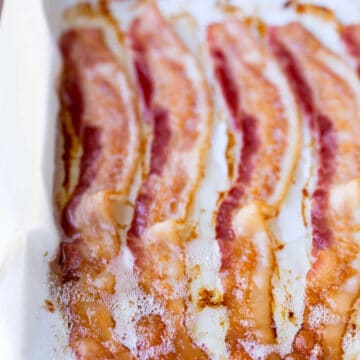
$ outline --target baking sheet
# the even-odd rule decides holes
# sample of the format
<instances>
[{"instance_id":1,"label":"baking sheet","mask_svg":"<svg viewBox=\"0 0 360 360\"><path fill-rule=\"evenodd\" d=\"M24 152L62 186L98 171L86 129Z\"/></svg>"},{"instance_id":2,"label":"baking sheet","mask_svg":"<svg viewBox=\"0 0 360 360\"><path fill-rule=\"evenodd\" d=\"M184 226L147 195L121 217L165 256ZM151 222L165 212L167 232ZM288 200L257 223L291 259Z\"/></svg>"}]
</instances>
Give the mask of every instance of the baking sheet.
<instances>
[{"instance_id":1,"label":"baking sheet","mask_svg":"<svg viewBox=\"0 0 360 360\"><path fill-rule=\"evenodd\" d=\"M0 243L0 342L2 359L70 359L70 355L66 350L65 330L58 314L49 312L44 305L45 299L49 298L47 278L49 260L56 250L59 240L53 217L53 205L52 201L56 118L58 108L56 94L56 78L60 66L56 43L56 39L62 27L61 13L64 6L72 4L76 1L48 0L5 0L0 20ZM305 148L299 167L295 184L291 189L277 223L271 224L278 239L288 243L278 257L284 270L291 269L291 278L297 275L302 279L292 288L289 284L285 290L298 294L297 300L303 290L304 278L308 264L308 236L305 230L294 237L292 233L294 226L301 228L300 193L308 171L308 154ZM270 23L280 23L295 19L299 19L319 36L322 41L335 51L344 51L332 26L310 16L297 16L290 10L282 11L283 0L238 0L233 2L239 5L248 15L259 15ZM199 22L200 36L207 22L221 18L221 14L213 9L215 1L205 0L160 0L159 5L166 14L178 13L188 9ZM360 22L360 1L348 0L315 1L335 10L337 17L344 22ZM125 2L113 2L113 10L125 26L130 17L122 17L124 7L129 5ZM225 348L215 342L214 349L214 358L221 358ZM206 312L199 319L199 330L208 328L206 320L210 314ZM295 327L283 329L284 342L295 331ZM301 301L291 305L301 314ZM214 152L209 162L220 162ZM202 192L208 186L216 191L214 184L204 184ZM279 286L279 298L284 287ZM215 332L212 336L216 340L219 335ZM221 187L227 184L216 184Z\"/></svg>"},{"instance_id":2,"label":"baking sheet","mask_svg":"<svg viewBox=\"0 0 360 360\"><path fill-rule=\"evenodd\" d=\"M55 130L57 103L54 80L58 65L55 44L50 36L45 18L42 1L6 0L3 6L0 23L0 159L0 288L0 339L2 359L51 359L55 357L54 348L58 342L59 328L56 316L44 310L44 301L48 296L47 280L48 264L48 257L44 256L46 250L50 254L54 253L58 240L52 214L52 182Z\"/></svg>"}]
</instances>

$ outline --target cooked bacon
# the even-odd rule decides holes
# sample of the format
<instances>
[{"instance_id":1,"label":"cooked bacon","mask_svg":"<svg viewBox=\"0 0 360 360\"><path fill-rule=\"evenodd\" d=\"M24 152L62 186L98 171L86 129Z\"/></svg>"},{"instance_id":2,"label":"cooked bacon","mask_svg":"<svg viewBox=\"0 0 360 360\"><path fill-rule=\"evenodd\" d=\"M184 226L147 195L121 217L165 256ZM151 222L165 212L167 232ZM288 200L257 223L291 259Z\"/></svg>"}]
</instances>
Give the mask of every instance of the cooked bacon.
<instances>
[{"instance_id":1,"label":"cooked bacon","mask_svg":"<svg viewBox=\"0 0 360 360\"><path fill-rule=\"evenodd\" d=\"M59 272L63 282L63 293L61 299L69 311L70 335L70 345L79 359L132 359L130 352L116 341L112 334L115 324L110 311L105 304L104 297L114 292L115 280L114 275L107 270L107 264L118 255L120 243L116 222L110 210L111 197L118 200L126 197L136 167L139 143L139 126L134 103L133 92L128 83L127 78L118 61L106 44L102 31L97 28L79 28L65 32L60 39L60 47L63 60L63 70L60 90L62 110L62 120L67 124L62 128L67 129L66 135L72 141L65 141L65 146L79 143L82 149L82 153L77 183L70 195L62 213L61 224L64 235L59 262ZM68 158L74 149L65 148L65 180L72 176L72 159Z\"/></svg>"},{"instance_id":2,"label":"cooked bacon","mask_svg":"<svg viewBox=\"0 0 360 360\"><path fill-rule=\"evenodd\" d=\"M166 359L170 358L187 359L194 358L198 359L207 358L206 354L199 348L194 345L186 330L184 321L186 282L183 243L181 229L186 220L188 209L191 204L193 195L202 174L204 156L209 143L211 112L208 93L203 75L197 63L159 12L155 6L148 6L140 16L134 20L130 28L129 37L133 51L134 64L139 90L142 95L144 116L152 132L149 170L137 198L134 218L128 234L128 245L135 259L135 269L138 274L140 287L160 305L163 310L159 313L143 316L137 324L139 358Z\"/></svg>"},{"instance_id":3,"label":"cooked bacon","mask_svg":"<svg viewBox=\"0 0 360 360\"><path fill-rule=\"evenodd\" d=\"M344 357L348 356L350 358L356 358L360 356L359 340L360 334L360 324L359 320L360 312L360 298L358 297L356 302L352 309L350 320L347 325L347 329L343 339L343 343ZM356 61L358 75L360 78L360 23L343 27L341 33L343 40L347 46L350 53ZM355 188L352 192L351 197L352 207L359 209L360 205L360 198L359 185L357 185L357 192Z\"/></svg>"},{"instance_id":4,"label":"cooked bacon","mask_svg":"<svg viewBox=\"0 0 360 360\"><path fill-rule=\"evenodd\" d=\"M351 54L355 59L357 63L357 70L360 77L360 24L356 24L354 25L348 25L343 27L341 34L344 41L348 49Z\"/></svg>"},{"instance_id":5,"label":"cooked bacon","mask_svg":"<svg viewBox=\"0 0 360 360\"><path fill-rule=\"evenodd\" d=\"M293 352L288 358L325 359L340 359L342 352L341 341L349 315L350 308L360 289L360 273L354 262L360 249L356 237L359 227L359 219L356 219L356 213L359 209L358 197L360 168L359 107L354 89L339 74L338 66L342 66L343 73L346 66L338 57L323 46L312 34L299 24L292 23L270 31L270 39L274 52L288 77L306 118L316 144L316 157L317 179L311 202L312 244L312 253L314 261L307 277L305 307L303 323L293 342Z\"/></svg>"},{"instance_id":6,"label":"cooked bacon","mask_svg":"<svg viewBox=\"0 0 360 360\"><path fill-rule=\"evenodd\" d=\"M276 214L285 195L297 161L300 137L299 124L295 106L294 120L288 119L278 87L268 79L266 72L269 67L274 66L274 61L261 42L254 37L248 27L239 21L230 20L225 23L210 25L208 29L208 41L217 79L221 87L231 117L230 126L241 147L238 156L237 176L231 188L221 203L218 212L216 222L216 234L220 247L222 258L221 273L224 286L224 303L229 311L229 329L226 337L231 359L251 359L251 348L276 344L275 334L272 328L271 289L271 276L275 265L272 241L264 222L264 217ZM270 354L272 350L270 345L267 350Z\"/></svg>"}]
</instances>

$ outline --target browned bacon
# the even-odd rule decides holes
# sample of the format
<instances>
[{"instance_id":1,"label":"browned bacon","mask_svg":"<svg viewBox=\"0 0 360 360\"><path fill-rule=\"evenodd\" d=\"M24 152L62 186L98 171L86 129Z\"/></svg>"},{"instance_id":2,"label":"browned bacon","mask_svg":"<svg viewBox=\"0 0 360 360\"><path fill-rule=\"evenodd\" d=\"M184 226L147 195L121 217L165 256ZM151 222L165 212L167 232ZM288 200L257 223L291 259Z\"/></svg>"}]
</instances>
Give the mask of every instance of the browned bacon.
<instances>
[{"instance_id":1,"label":"browned bacon","mask_svg":"<svg viewBox=\"0 0 360 360\"><path fill-rule=\"evenodd\" d=\"M126 75L107 45L102 31L97 28L79 28L65 32L60 39L60 47L63 63L60 92L62 109L61 116L65 133L65 180L69 181L74 176L71 156L76 149L71 145L79 143L82 154L75 189L68 189L69 195L61 217L61 225L64 235L61 247L58 271L63 283L61 300L63 306L67 307L70 327L70 344L78 359L132 359L131 353L115 339L112 332L115 323L110 312L103 299L114 292L115 280L114 276L107 268L108 263L118 255L120 243L116 221L112 215L110 208L111 202L125 198L136 167L139 143L139 128L132 90L128 83Z\"/></svg>"},{"instance_id":2,"label":"browned bacon","mask_svg":"<svg viewBox=\"0 0 360 360\"><path fill-rule=\"evenodd\" d=\"M274 52L287 75L313 135L316 149L316 184L311 198L312 253L314 260L307 277L305 307L303 323L293 342L293 352L288 358L323 359L340 359L342 354L341 342L351 305L360 289L360 275L355 263L359 247L356 237L359 227L359 219L356 219L356 213L359 209L359 184L360 166L358 161L360 154L359 127L359 105L354 91L335 68L341 66L343 73L345 65L341 60L328 50L309 32L301 24L292 23L285 26L272 29L270 39Z\"/></svg>"},{"instance_id":3,"label":"browned bacon","mask_svg":"<svg viewBox=\"0 0 360 360\"><path fill-rule=\"evenodd\" d=\"M211 113L208 93L203 75L196 61L178 38L170 26L163 18L155 6L148 6L139 17L133 21L129 33L139 90L142 96L144 118L151 130L150 161L148 172L137 197L134 218L128 234L128 245L135 259L135 270L138 275L140 287L160 305L162 310L158 313L143 316L136 326L138 338L137 346L140 358L167 359L202 359L207 357L203 350L194 345L185 328L185 296L186 282L182 230L196 188L201 177L205 152L209 144Z\"/></svg>"},{"instance_id":4,"label":"browned bacon","mask_svg":"<svg viewBox=\"0 0 360 360\"><path fill-rule=\"evenodd\" d=\"M220 204L216 220L216 234L220 247L222 258L221 271L224 287L224 303L229 311L229 328L226 339L231 359L252 359L251 352L256 348L269 345L264 352L277 358L272 346L276 343L274 331L272 327L271 290L271 277L275 264L272 240L265 223L265 217L276 214L287 189L297 158L299 143L299 131L296 110L293 125L287 117L278 87L266 77L266 69L273 64L273 59L259 40L254 37L248 27L239 21L231 20L224 23L210 25L208 29L208 41L217 79L220 85L230 116L230 126L239 144L237 176L228 192Z\"/></svg>"}]
</instances>

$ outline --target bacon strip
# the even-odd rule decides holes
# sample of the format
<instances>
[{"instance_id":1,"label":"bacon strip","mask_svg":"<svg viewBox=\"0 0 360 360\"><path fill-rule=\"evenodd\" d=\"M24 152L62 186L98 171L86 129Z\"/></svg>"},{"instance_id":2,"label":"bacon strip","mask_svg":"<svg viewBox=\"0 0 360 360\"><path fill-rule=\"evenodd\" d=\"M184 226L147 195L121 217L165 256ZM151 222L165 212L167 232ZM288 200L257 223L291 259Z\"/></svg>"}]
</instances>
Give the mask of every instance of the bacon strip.
<instances>
[{"instance_id":1,"label":"bacon strip","mask_svg":"<svg viewBox=\"0 0 360 360\"><path fill-rule=\"evenodd\" d=\"M128 234L128 245L135 259L135 268L138 274L140 287L158 303L162 305L159 313L144 316L137 324L139 358L147 358L166 359L170 358L187 359L194 358L198 359L207 358L206 354L199 348L195 346L187 333L184 322L186 282L183 243L181 232L194 192L198 185L202 172L205 152L209 144L211 110L208 93L203 75L197 63L161 15L155 6L148 6L140 16L132 23L129 33L134 59L134 66L143 102L144 116L151 129L152 135L149 172L142 185L137 199L134 218Z\"/></svg>"},{"instance_id":2,"label":"bacon strip","mask_svg":"<svg viewBox=\"0 0 360 360\"><path fill-rule=\"evenodd\" d=\"M311 202L312 246L313 264L307 276L305 307L303 323L293 342L293 352L289 358L295 359L340 359L342 353L341 342L350 308L360 289L360 273L354 262L360 249L355 235L359 230L359 223L354 216L359 209L359 203L351 199L358 197L359 185L360 165L358 160L360 155L359 126L359 106L352 88L337 72L336 67L347 67L344 63L326 48L309 32L299 24L292 23L285 26L272 29L270 39L274 52L288 77L306 118L316 143L316 152L317 180Z\"/></svg>"},{"instance_id":3,"label":"bacon strip","mask_svg":"<svg viewBox=\"0 0 360 360\"><path fill-rule=\"evenodd\" d=\"M355 24L353 25L349 25L344 27L341 34L344 41L347 46L349 51L353 57L354 57L357 62L357 70L360 77L360 24Z\"/></svg>"},{"instance_id":4,"label":"bacon strip","mask_svg":"<svg viewBox=\"0 0 360 360\"><path fill-rule=\"evenodd\" d=\"M271 289L271 278L275 263L272 241L265 224L264 217L276 214L285 195L297 161L300 137L298 117L295 110L294 122L287 117L278 87L268 79L266 73L268 67L275 64L272 57L244 24L233 19L224 23L210 25L208 29L208 41L214 65L216 77L221 87L231 118L231 127L236 138L242 145L238 155L238 166L236 179L220 205L216 221L216 234L222 256L221 272L225 291L224 302L229 311L229 329L226 337L231 359L252 359L252 350L262 345L272 345L276 343L275 334L272 328ZM274 349L269 346L265 352L275 357Z\"/></svg>"},{"instance_id":5,"label":"bacon strip","mask_svg":"<svg viewBox=\"0 0 360 360\"><path fill-rule=\"evenodd\" d=\"M61 100L63 128L68 130L65 134L65 156L65 179L69 181L73 161L70 157L73 149L67 147L78 142L82 148L82 155L77 183L62 212L61 225L64 235L61 245L61 252L57 271L63 283L61 301L63 306L68 309L70 328L70 344L78 359L132 359L130 352L116 341L112 333L115 324L110 311L106 304L106 297L114 293L115 279L113 274L107 270L107 264L118 255L120 244L117 226L110 209L111 202L125 199L136 168L140 134L133 93L126 76L117 59L107 46L102 31L97 28L80 28L65 32L60 39L60 47L63 60L63 69L60 92Z\"/></svg>"},{"instance_id":6,"label":"bacon strip","mask_svg":"<svg viewBox=\"0 0 360 360\"><path fill-rule=\"evenodd\" d=\"M360 324L359 320L360 312L360 296L357 300L352 309L350 320L347 325L347 329L343 339L344 358L356 358L360 357L360 344L359 340L360 336ZM343 40L347 46L350 53L356 61L358 75L360 78L360 24L354 24L352 25L348 25L343 28L341 34ZM354 189L349 200L356 208L360 208L360 201L359 192L356 193L356 189ZM354 204L354 200L358 202Z\"/></svg>"}]
</instances>

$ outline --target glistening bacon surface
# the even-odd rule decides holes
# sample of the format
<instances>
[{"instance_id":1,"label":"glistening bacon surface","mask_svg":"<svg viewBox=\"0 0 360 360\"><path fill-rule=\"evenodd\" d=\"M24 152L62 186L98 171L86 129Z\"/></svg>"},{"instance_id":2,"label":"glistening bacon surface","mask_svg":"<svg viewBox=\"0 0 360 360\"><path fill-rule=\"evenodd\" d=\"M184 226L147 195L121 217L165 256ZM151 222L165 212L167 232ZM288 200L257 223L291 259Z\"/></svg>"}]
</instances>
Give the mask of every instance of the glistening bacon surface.
<instances>
[{"instance_id":1,"label":"glistening bacon surface","mask_svg":"<svg viewBox=\"0 0 360 360\"><path fill-rule=\"evenodd\" d=\"M353 24L355 25L350 25L344 26L344 27L341 34L344 41L348 48L348 49L351 54L355 59L357 63L357 69L359 77L360 75L360 24Z\"/></svg>"},{"instance_id":2,"label":"glistening bacon surface","mask_svg":"<svg viewBox=\"0 0 360 360\"><path fill-rule=\"evenodd\" d=\"M64 33L60 40L60 48L63 60L63 67L60 92L62 108L61 115L65 131L65 153L65 179L72 177L73 160L70 156L76 149L68 147L72 144L80 144L82 153L76 187L70 193L62 213L61 224L64 236L61 246L58 272L63 283L61 301L63 306L67 308L70 328L70 344L78 359L128 359L133 358L128 350L117 342L112 333L115 323L104 299L114 292L115 277L107 268L110 261L118 255L120 243L116 222L110 211L110 203L125 199L134 174L137 161L139 141L139 129L133 95L125 74L121 68L117 59L108 48L102 31L97 28L78 28Z\"/></svg>"},{"instance_id":3,"label":"glistening bacon surface","mask_svg":"<svg viewBox=\"0 0 360 360\"><path fill-rule=\"evenodd\" d=\"M133 51L134 63L139 89L142 95L144 116L152 130L149 171L141 187L136 203L134 219L128 234L128 245L135 259L135 269L138 274L140 287L162 308L158 313L143 316L137 324L139 358L173 359L207 358L203 351L194 345L186 330L184 317L186 284L183 242L181 231L195 190L202 174L203 160L209 141L211 113L208 93L203 75L197 63L159 12L155 6L148 6L130 27L129 36Z\"/></svg>"},{"instance_id":4,"label":"glistening bacon surface","mask_svg":"<svg viewBox=\"0 0 360 360\"><path fill-rule=\"evenodd\" d=\"M270 40L274 51L288 76L298 100L302 107L315 141L316 155L317 183L311 199L312 246L313 264L307 276L305 308L303 323L293 342L293 352L289 358L324 359L340 359L342 353L341 342L351 305L360 289L360 273L356 264L359 247L357 236L360 226L355 214L359 209L358 199L360 167L358 159L360 155L359 126L359 104L355 93L349 85L337 72L345 73L349 71L341 60L328 50L309 32L299 24L293 23L272 30Z\"/></svg>"},{"instance_id":5,"label":"glistening bacon surface","mask_svg":"<svg viewBox=\"0 0 360 360\"><path fill-rule=\"evenodd\" d=\"M237 177L220 205L216 220L216 234L220 247L222 258L221 272L224 286L224 303L229 311L229 329L226 337L231 359L251 359L251 349L264 345L272 345L276 343L272 323L271 298L271 277L274 266L273 246L264 221L264 216L276 214L288 187L297 159L299 143L299 130L296 109L292 119L288 119L278 87L268 79L266 73L268 68L275 65L271 56L260 42L243 23L229 19L226 23L210 25L208 29L208 41L217 79L221 87L230 115L230 125L239 145ZM269 354L273 351L267 348Z\"/></svg>"}]
</instances>

